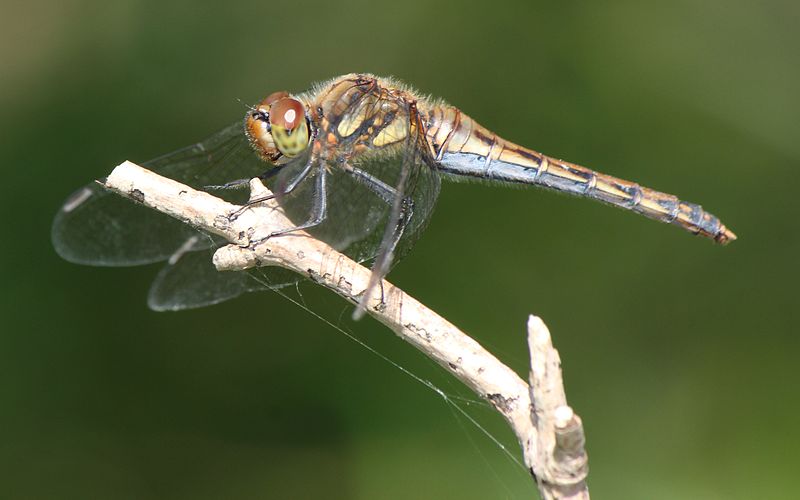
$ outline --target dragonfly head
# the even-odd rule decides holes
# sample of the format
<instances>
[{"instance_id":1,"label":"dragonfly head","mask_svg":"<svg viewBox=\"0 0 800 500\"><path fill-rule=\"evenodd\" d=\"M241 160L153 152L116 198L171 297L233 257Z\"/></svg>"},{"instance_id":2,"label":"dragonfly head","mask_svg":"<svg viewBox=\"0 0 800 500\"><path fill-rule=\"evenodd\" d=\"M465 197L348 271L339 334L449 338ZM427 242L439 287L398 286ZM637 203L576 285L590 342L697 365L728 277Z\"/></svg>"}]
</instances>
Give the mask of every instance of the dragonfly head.
<instances>
[{"instance_id":1,"label":"dragonfly head","mask_svg":"<svg viewBox=\"0 0 800 500\"><path fill-rule=\"evenodd\" d=\"M261 155L271 161L277 160L280 156L293 157L301 153L308 145L310 137L308 122L305 111L305 107L301 101L292 97L286 92L276 92L271 94L260 103L248 112L245 125L246 132L252 144Z\"/></svg>"}]
</instances>

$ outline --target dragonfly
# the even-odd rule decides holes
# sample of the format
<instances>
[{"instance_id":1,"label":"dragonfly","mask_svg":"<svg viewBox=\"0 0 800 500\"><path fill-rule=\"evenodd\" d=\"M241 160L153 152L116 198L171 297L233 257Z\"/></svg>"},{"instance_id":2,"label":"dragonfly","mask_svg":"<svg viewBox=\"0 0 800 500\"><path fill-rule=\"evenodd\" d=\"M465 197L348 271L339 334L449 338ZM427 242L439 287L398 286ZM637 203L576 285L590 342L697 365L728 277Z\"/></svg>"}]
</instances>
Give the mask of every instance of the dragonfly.
<instances>
[{"instance_id":1,"label":"dragonfly","mask_svg":"<svg viewBox=\"0 0 800 500\"><path fill-rule=\"evenodd\" d=\"M295 226L270 235L267 239L302 230L373 269L368 294L420 237L432 215L442 180L472 179L499 184L532 185L596 200L664 222L724 245L737 238L720 220L697 204L519 146L486 129L456 107L421 94L396 79L364 74L347 74L315 85L304 93L275 92L248 109L244 119L195 144L142 164L147 168L191 186L212 191L230 201L246 206L267 200L248 200L243 188L254 176L263 180ZM154 310L179 310L216 304L248 292L294 285L300 277L280 268L266 268L257 280L250 271L218 272L210 260L214 250L226 242L107 191L95 181L71 194L56 215L51 238L58 254L70 262L99 266L131 266L166 261L150 288L147 305Z\"/></svg>"}]
</instances>

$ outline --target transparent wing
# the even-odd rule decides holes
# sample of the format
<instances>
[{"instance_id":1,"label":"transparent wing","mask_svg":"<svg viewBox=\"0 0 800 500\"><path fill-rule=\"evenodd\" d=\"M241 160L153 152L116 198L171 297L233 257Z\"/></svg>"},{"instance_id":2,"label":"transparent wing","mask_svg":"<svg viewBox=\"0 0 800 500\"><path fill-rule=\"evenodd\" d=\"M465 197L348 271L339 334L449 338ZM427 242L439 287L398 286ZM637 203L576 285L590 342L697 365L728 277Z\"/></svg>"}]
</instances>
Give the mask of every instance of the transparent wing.
<instances>
[{"instance_id":1,"label":"transparent wing","mask_svg":"<svg viewBox=\"0 0 800 500\"><path fill-rule=\"evenodd\" d=\"M297 282L297 276L285 270L271 269L258 282L246 272L217 272L212 263L213 251L224 242L220 239L201 232L170 217L142 206L108 191L100 183L94 182L73 193L57 213L52 228L53 245L60 256L74 263L101 266L131 266L168 260L149 289L148 304L154 310L176 310L205 306L233 298L246 292L278 287ZM236 123L198 143L147 162L142 165L170 178L198 188L210 185L221 185L236 179L256 177L271 166L254 153L247 142L241 123ZM215 192L236 203L244 202L248 195L245 191Z\"/></svg>"},{"instance_id":2,"label":"transparent wing","mask_svg":"<svg viewBox=\"0 0 800 500\"><path fill-rule=\"evenodd\" d=\"M213 253L224 241L214 240L210 248L206 235L198 233L187 240L184 245L170 257L153 282L148 295L148 306L155 311L174 311L211 305L235 298L247 292L283 287L299 281L300 276L287 270L279 268L265 268L259 270L259 280L253 279L249 271L233 272L218 272L212 262Z\"/></svg>"},{"instance_id":3,"label":"transparent wing","mask_svg":"<svg viewBox=\"0 0 800 500\"><path fill-rule=\"evenodd\" d=\"M151 287L148 303L154 310L176 310L214 304L250 291L279 287L297 282L298 276L281 269L257 270L258 282L246 273L217 272L211 263L211 253L221 242L173 219L108 192L99 183L91 183L73 194L57 214L52 231L53 245L62 257L76 263L106 266L129 266L168 260ZM353 144L340 143L324 157L332 159L326 170L328 212L326 221L309 232L360 262L375 261L374 276L379 280L399 258L409 250L427 224L439 190L439 178L429 158L414 109L399 110L407 125L405 138L380 147L370 144L348 160L336 154L352 148ZM237 123L194 145L145 163L146 167L194 187L224 184L232 180L260 175L269 166L251 150L241 126ZM295 190L279 199L291 219L299 225L306 221L315 195L314 182L304 178ZM285 165L268 184L278 193L313 162L310 147L304 154ZM402 207L410 199L413 211L398 234ZM381 112L378 100L364 114L366 123ZM226 198L240 204L247 196L244 192Z\"/></svg>"},{"instance_id":4,"label":"transparent wing","mask_svg":"<svg viewBox=\"0 0 800 500\"><path fill-rule=\"evenodd\" d=\"M53 244L58 254L68 261L82 264L102 266L130 266L162 261L174 254L197 231L176 220L130 201L108 191L96 181L81 188L69 197L56 215L51 232ZM198 188L208 185L220 185L235 179L257 176L270 166L252 151L243 132L242 123L236 123L198 143L147 162L143 166L170 178ZM238 196L241 202L247 193L232 193L234 198Z\"/></svg>"}]
</instances>

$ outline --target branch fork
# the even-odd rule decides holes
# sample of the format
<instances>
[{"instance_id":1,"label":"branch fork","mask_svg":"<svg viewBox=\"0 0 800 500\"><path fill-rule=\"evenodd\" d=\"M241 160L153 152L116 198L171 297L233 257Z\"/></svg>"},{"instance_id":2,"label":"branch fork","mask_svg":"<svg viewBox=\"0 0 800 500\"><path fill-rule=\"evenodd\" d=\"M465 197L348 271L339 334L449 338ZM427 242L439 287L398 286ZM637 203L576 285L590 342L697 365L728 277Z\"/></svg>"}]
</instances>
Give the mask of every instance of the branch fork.
<instances>
[{"instance_id":1,"label":"branch fork","mask_svg":"<svg viewBox=\"0 0 800 500\"><path fill-rule=\"evenodd\" d=\"M585 480L588 471L581 420L567 404L558 352L554 349L548 329L539 317L530 316L528 322L528 341L531 358L530 385L476 342L445 319L384 279L375 294L366 301L366 312L437 362L480 396L490 402L509 424L520 442L526 465L536 480L542 498L589 498ZM104 182L106 188L207 232L221 236L231 243L218 249L212 260L219 271L238 271L261 266L280 266L297 272L357 304L369 284L371 271L301 230L265 240L271 233L295 226L284 214L274 199L244 208L158 175L126 160L114 170ZM251 199L259 199L271 194L257 178L250 181Z\"/></svg>"}]
</instances>

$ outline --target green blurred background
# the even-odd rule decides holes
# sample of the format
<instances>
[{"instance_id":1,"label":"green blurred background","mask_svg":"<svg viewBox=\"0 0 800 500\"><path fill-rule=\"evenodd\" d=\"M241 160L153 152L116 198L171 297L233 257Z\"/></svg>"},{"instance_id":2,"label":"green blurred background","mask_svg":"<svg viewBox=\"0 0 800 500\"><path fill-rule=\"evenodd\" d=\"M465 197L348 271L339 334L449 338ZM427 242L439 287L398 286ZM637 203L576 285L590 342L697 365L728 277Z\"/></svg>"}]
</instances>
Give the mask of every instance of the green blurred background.
<instances>
[{"instance_id":1,"label":"green blurred background","mask_svg":"<svg viewBox=\"0 0 800 500\"><path fill-rule=\"evenodd\" d=\"M312 82L355 70L396 75L427 93L442 96L509 140L701 203L741 237L726 249L634 215L586 201L544 192L447 183L428 232L390 278L468 332L523 375L527 368L524 325L529 312L544 317L561 352L570 402L584 419L588 442L591 492L599 499L788 498L797 486L800 397L797 279L800 142L800 5L796 2L695 1L529 2L271 2L55 1L0 3L0 140L4 224L0 350L0 498L529 498L537 494L525 472L436 394L308 313L274 294L262 293L198 311L168 314L147 311L146 290L158 268L103 269L74 266L57 258L48 239L52 217L67 194L127 158L138 162L190 143L241 117L244 105L278 89L303 90ZM398 363L449 393L466 394L459 384L371 319L352 325L345 302L307 283L302 289L306 302ZM517 445L499 417L475 403L466 409L517 457Z\"/></svg>"}]
</instances>

